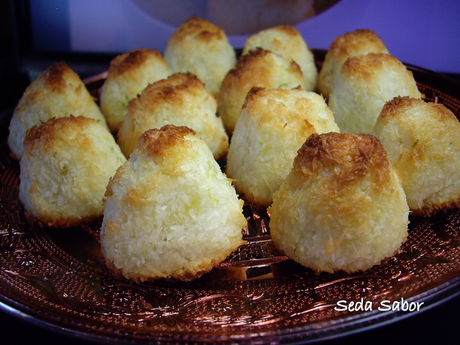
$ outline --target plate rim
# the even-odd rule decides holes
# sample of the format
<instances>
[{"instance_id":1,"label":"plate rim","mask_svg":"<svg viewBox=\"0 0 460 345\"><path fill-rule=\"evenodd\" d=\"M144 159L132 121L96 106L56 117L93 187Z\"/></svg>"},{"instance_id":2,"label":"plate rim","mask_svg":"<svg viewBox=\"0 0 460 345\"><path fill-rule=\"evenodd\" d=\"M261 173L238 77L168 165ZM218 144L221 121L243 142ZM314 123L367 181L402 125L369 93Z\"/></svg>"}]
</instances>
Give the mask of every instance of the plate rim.
<instances>
[{"instance_id":1,"label":"plate rim","mask_svg":"<svg viewBox=\"0 0 460 345\"><path fill-rule=\"evenodd\" d=\"M415 314L402 312L381 314L377 309L370 312L361 313L346 317L340 331L333 333L327 333L328 327L319 327L319 331L313 333L318 336L304 338L307 330L305 325L290 329L276 332L268 338L260 334L246 338L240 335L233 336L219 334L214 340L241 342L260 340L270 340L280 341L286 337L301 340L303 344L327 339L341 337L393 323ZM116 335L111 336L89 333L40 319L33 315L33 311L37 314L36 308L25 305L7 297L0 291L0 309L10 315L50 330L82 339L122 344L135 342L142 344L156 339L120 339ZM460 295L460 273L453 278L442 284L407 299L409 301L418 301L423 299L425 303L423 311L429 310L455 297ZM460 93L460 80L420 67L405 63L409 70L428 75L451 83L457 87ZM101 79L107 76L107 71L83 80L85 84L99 83ZM0 126L2 130L8 130L8 126L11 116L6 116L0 120ZM184 339L175 338L166 340L199 342L199 339L193 339L184 334ZM325 54L326 50L311 49L316 57ZM314 326L324 326L338 320L316 322Z\"/></svg>"}]
</instances>

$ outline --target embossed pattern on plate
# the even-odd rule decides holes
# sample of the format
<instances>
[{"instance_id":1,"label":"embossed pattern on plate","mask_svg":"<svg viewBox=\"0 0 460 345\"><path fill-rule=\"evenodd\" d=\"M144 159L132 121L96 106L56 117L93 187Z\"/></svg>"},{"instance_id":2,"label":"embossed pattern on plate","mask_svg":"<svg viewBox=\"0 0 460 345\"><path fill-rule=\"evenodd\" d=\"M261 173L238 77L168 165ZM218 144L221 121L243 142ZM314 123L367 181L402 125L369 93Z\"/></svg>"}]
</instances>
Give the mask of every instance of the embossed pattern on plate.
<instances>
[{"instance_id":1,"label":"embossed pattern on plate","mask_svg":"<svg viewBox=\"0 0 460 345\"><path fill-rule=\"evenodd\" d=\"M394 319L403 314L401 311L381 312L376 309L382 301L423 301L426 305L458 292L460 275L460 210L454 210L427 218L411 217L409 237L399 253L382 264L364 272L353 274L316 274L280 255L272 245L269 234L269 217L264 210L254 210L246 204L245 211L249 219L245 234L248 244L241 247L211 272L192 282L161 281L137 284L112 276L101 262L98 235L99 221L78 228L64 229L42 228L26 221L22 206L18 199L19 164L10 158L7 144L4 138L0 145L0 302L49 326L63 328L90 339L123 342L173 341L178 342L243 341L279 342L296 341L309 342ZM412 66L419 88L429 101L436 100L445 104L459 117L460 101L460 84ZM365 312L338 311L334 309L340 300L356 301L362 298L372 303L373 310ZM88 84L88 88L97 96L99 79Z\"/></svg>"}]
</instances>

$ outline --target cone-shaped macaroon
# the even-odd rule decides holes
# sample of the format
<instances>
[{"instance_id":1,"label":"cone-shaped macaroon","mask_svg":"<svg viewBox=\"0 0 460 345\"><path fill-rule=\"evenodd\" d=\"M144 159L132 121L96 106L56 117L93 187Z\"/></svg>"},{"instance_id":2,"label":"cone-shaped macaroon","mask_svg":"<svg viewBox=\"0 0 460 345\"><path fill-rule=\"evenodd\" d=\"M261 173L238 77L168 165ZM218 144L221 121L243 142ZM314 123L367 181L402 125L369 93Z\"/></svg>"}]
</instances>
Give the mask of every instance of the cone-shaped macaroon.
<instances>
[{"instance_id":1,"label":"cone-shaped macaroon","mask_svg":"<svg viewBox=\"0 0 460 345\"><path fill-rule=\"evenodd\" d=\"M233 182L237 191L245 200L254 205L265 207L269 206L272 201L273 194L291 170L297 152L308 137L313 133L321 133L339 130L332 114L322 96L310 91L306 91L299 88L291 90L252 88L248 94L238 119L229 149L226 172Z\"/></svg>"},{"instance_id":2,"label":"cone-shaped macaroon","mask_svg":"<svg viewBox=\"0 0 460 345\"><path fill-rule=\"evenodd\" d=\"M282 25L266 29L258 32L252 35L246 40L243 52L245 54L252 50L259 48L271 51L289 60L293 60L299 65L304 77L306 90L313 91L316 89L318 78L318 72L315 63L314 56L298 30L292 26L288 25Z\"/></svg>"},{"instance_id":3,"label":"cone-shaped macaroon","mask_svg":"<svg viewBox=\"0 0 460 345\"><path fill-rule=\"evenodd\" d=\"M48 68L36 79L27 87L15 110L9 126L9 132L8 143L11 151L14 158L19 160L23 152L23 143L27 130L32 127L50 119L72 115L77 116L84 116L98 120L107 127L105 119L102 113L80 78L68 65L63 62L58 62Z\"/></svg>"},{"instance_id":4,"label":"cone-shaped macaroon","mask_svg":"<svg viewBox=\"0 0 460 345\"><path fill-rule=\"evenodd\" d=\"M440 209L446 209L460 205L460 142L460 123L455 115L442 104L427 102L423 100L406 97L398 97L385 104L374 128L373 134L378 137L387 151L389 159L399 171L402 177L402 182L412 213L416 214L429 215Z\"/></svg>"},{"instance_id":5,"label":"cone-shaped macaroon","mask_svg":"<svg viewBox=\"0 0 460 345\"><path fill-rule=\"evenodd\" d=\"M259 48L251 51L239 58L236 67L227 73L222 83L218 99L218 113L222 120L227 133L232 134L237 120L247 94L252 87L261 87L269 89L288 89L295 88L299 86L306 91L305 81L299 65L295 62L282 57L270 51Z\"/></svg>"},{"instance_id":6,"label":"cone-shaped macaroon","mask_svg":"<svg viewBox=\"0 0 460 345\"><path fill-rule=\"evenodd\" d=\"M343 134L331 132L323 134L312 134L299 151L292 170L275 195L271 209L270 230L275 247L295 261L316 271L334 272L339 271L353 272L368 269L396 253L407 237L409 210L399 174L389 161L382 145L375 137L365 134Z\"/></svg>"},{"instance_id":7,"label":"cone-shaped macaroon","mask_svg":"<svg viewBox=\"0 0 460 345\"><path fill-rule=\"evenodd\" d=\"M166 48L164 54L165 58L172 73L189 72L196 75L205 85L208 91L215 97L218 95L221 83L228 71L234 67L237 60L235 51L230 44L224 31L220 28L208 21L197 17L192 17L180 25L167 42Z\"/></svg>"},{"instance_id":8,"label":"cone-shaped macaroon","mask_svg":"<svg viewBox=\"0 0 460 345\"><path fill-rule=\"evenodd\" d=\"M149 129L160 128L168 124L179 126L186 126L194 130L208 145L217 161L224 157L228 149L228 136L225 131L221 118L216 116L217 110L217 103L215 99L206 89L204 85L195 75L188 73L176 73L167 78L147 86L138 97L132 100L129 105L128 113L125 117L117 134L117 141L126 157L132 152L140 136Z\"/></svg>"},{"instance_id":9,"label":"cone-shaped macaroon","mask_svg":"<svg viewBox=\"0 0 460 345\"><path fill-rule=\"evenodd\" d=\"M408 96L414 98L421 98L422 96L418 89L412 73L397 59L389 54L368 54L349 58L344 64L340 72L335 79L335 87L328 101L328 105L334 114L336 121L342 132L354 134L359 133L371 133L377 119L385 103L397 96Z\"/></svg>"},{"instance_id":10,"label":"cone-shaped macaroon","mask_svg":"<svg viewBox=\"0 0 460 345\"><path fill-rule=\"evenodd\" d=\"M140 138L138 144L128 160L117 172L107 187L101 235L102 250L107 266L115 272L135 281L141 281L165 278L175 278L183 280L192 280L209 271L243 243L242 230L246 225L246 220L242 213L243 202L239 199L230 181L220 169L206 143L189 128L169 125L161 128L147 131Z\"/></svg>"},{"instance_id":11,"label":"cone-shaped macaroon","mask_svg":"<svg viewBox=\"0 0 460 345\"><path fill-rule=\"evenodd\" d=\"M336 75L339 73L343 65L347 59L354 56L365 55L369 53L386 54L390 53L385 45L375 32L365 29L359 29L352 32L348 32L335 38L327 51L319 74L317 91L327 99L334 88Z\"/></svg>"},{"instance_id":12,"label":"cone-shaped macaroon","mask_svg":"<svg viewBox=\"0 0 460 345\"><path fill-rule=\"evenodd\" d=\"M53 118L42 124L35 126L28 130L24 143L24 153L20 163L20 177L19 198L24 205L26 215L31 219L45 225L60 227L75 226L102 216L103 208L103 200L107 184L119 166L125 162L125 158L108 129L98 121L84 117L67 116L57 119Z\"/></svg>"},{"instance_id":13,"label":"cone-shaped macaroon","mask_svg":"<svg viewBox=\"0 0 460 345\"><path fill-rule=\"evenodd\" d=\"M112 132L117 132L125 115L127 114L129 102L134 98L149 84L165 78L170 74L169 68L161 53L156 50L150 49L137 49L117 56L111 61L106 79L101 89L100 100L100 106L102 111Z\"/></svg>"}]
</instances>

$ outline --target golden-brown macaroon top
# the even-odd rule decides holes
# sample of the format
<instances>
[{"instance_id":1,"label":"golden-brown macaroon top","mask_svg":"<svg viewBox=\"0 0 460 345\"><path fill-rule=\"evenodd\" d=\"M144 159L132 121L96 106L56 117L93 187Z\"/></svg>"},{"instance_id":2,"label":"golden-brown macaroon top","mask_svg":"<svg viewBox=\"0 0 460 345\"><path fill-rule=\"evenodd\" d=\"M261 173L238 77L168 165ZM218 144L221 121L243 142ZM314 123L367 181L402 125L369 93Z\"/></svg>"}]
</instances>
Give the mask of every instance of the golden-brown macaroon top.
<instances>
[{"instance_id":1,"label":"golden-brown macaroon top","mask_svg":"<svg viewBox=\"0 0 460 345\"><path fill-rule=\"evenodd\" d=\"M94 143L89 140L86 140L84 136L78 136L83 130L88 128L92 125L100 121L91 118L87 118L83 116L76 116L71 115L61 118L52 118L45 122L34 126L27 130L24 142L24 153L30 154L33 147L39 139L43 148L48 149L54 148L54 140L58 137L63 138L74 137L78 138L79 147L84 151L90 151Z\"/></svg>"},{"instance_id":2,"label":"golden-brown macaroon top","mask_svg":"<svg viewBox=\"0 0 460 345\"><path fill-rule=\"evenodd\" d=\"M188 39L192 36L196 39L206 42L210 42L215 39L219 40L226 39L225 33L222 29L208 21L200 18L196 16L193 16L181 24L171 37L170 40L179 42Z\"/></svg>"},{"instance_id":3,"label":"golden-brown macaroon top","mask_svg":"<svg viewBox=\"0 0 460 345\"><path fill-rule=\"evenodd\" d=\"M190 73L175 73L169 77L149 85L135 98L130 101L127 114L123 120L117 135L117 141L127 158L136 145L139 137L147 130L153 128L159 128L170 123L177 126L186 126L192 129L204 140L211 150L216 160L223 158L228 150L228 138L220 118L216 116L217 110L217 101L206 88L204 83L195 75Z\"/></svg>"},{"instance_id":4,"label":"golden-brown macaroon top","mask_svg":"<svg viewBox=\"0 0 460 345\"><path fill-rule=\"evenodd\" d=\"M289 36L295 37L299 35L300 32L294 27L290 25L277 25L279 26L272 27L264 30L271 30L275 29L276 31L280 32ZM283 42L279 42L280 44Z\"/></svg>"},{"instance_id":5,"label":"golden-brown macaroon top","mask_svg":"<svg viewBox=\"0 0 460 345\"><path fill-rule=\"evenodd\" d=\"M188 135L195 135L196 133L191 129L185 126L166 125L161 128L156 128L145 131L138 140L133 157L139 157L139 156L152 158L157 165L165 158L174 159L174 155L171 155L168 149L171 148L177 151L177 149L185 145L189 145L188 141L183 138ZM111 183L108 184L105 194L105 199L113 194L112 187L113 185L118 183L124 172L128 169L126 165L123 165L118 168L118 172L111 179ZM163 164L167 164L164 161ZM131 157L130 159L135 159Z\"/></svg>"},{"instance_id":6,"label":"golden-brown macaroon top","mask_svg":"<svg viewBox=\"0 0 460 345\"><path fill-rule=\"evenodd\" d=\"M378 121L388 122L397 117L401 115L401 113L409 109L422 105L427 107L437 114L438 119L442 122L450 121L452 118L457 119L453 113L446 107L442 103L426 102L422 99L414 98L406 96L402 97L396 97L391 100L386 102L379 117Z\"/></svg>"},{"instance_id":7,"label":"golden-brown macaroon top","mask_svg":"<svg viewBox=\"0 0 460 345\"><path fill-rule=\"evenodd\" d=\"M299 132L306 133L329 131L339 131L338 127L334 122L333 115L328 108L324 101L324 108L321 108L323 98L315 93L305 95L311 95L311 98L299 98L302 92L310 93L298 86L290 90L280 89L268 89L260 87L253 87L248 93L243 104L242 109L246 109L246 116L253 117L257 117L257 120L260 125L271 122L286 121L286 125L295 123ZM270 112L276 114L280 114L281 117L259 116L265 112ZM289 94L292 92L292 100L289 100ZM325 111L321 116L317 113L321 111ZM292 104L286 104L285 100L292 102ZM331 121L326 122L325 116Z\"/></svg>"},{"instance_id":8,"label":"golden-brown macaroon top","mask_svg":"<svg viewBox=\"0 0 460 345\"><path fill-rule=\"evenodd\" d=\"M336 37L330 46L325 56L323 65L319 73L317 92L321 94L327 99L329 97L335 86L335 77L340 71L343 65L348 58L356 56L363 55L370 53L385 54L390 54L385 45L375 32L365 29L359 29L352 32L348 32L340 36Z\"/></svg>"},{"instance_id":9,"label":"golden-brown macaroon top","mask_svg":"<svg viewBox=\"0 0 460 345\"><path fill-rule=\"evenodd\" d=\"M9 125L8 144L11 150L12 156L19 161L23 152L23 143L27 129L46 121L54 117L63 117L72 114L76 116L83 116L99 120L103 126L107 126L105 119L95 101L80 78L65 62L61 61L50 66L35 79L30 84L24 92L15 109Z\"/></svg>"},{"instance_id":10,"label":"golden-brown macaroon top","mask_svg":"<svg viewBox=\"0 0 460 345\"><path fill-rule=\"evenodd\" d=\"M344 271L349 273L367 270L395 254L407 237L407 230L409 210L398 172L388 160L386 152L379 140L368 134L331 133L314 134L309 137L299 151L291 171L275 194L270 210L270 230L274 246L281 252L297 262L318 272L329 272Z\"/></svg>"},{"instance_id":11,"label":"golden-brown macaroon top","mask_svg":"<svg viewBox=\"0 0 460 345\"><path fill-rule=\"evenodd\" d=\"M85 86L78 75L63 61L60 61L50 66L31 83L26 89L23 96L16 107L15 112L19 112L30 103L33 103L41 99L45 99L49 92L60 94L65 94L67 86L76 86L75 93L77 96L81 94L85 91Z\"/></svg>"},{"instance_id":12,"label":"golden-brown macaroon top","mask_svg":"<svg viewBox=\"0 0 460 345\"><path fill-rule=\"evenodd\" d=\"M297 37L299 34L300 33L299 30L298 30L292 26L288 25L279 25L281 26L277 26L276 28L281 31L288 35L292 36L293 37Z\"/></svg>"},{"instance_id":13,"label":"golden-brown macaroon top","mask_svg":"<svg viewBox=\"0 0 460 345\"><path fill-rule=\"evenodd\" d=\"M43 85L47 86L53 89L53 91L60 92L66 83L64 76L66 74L73 75L74 73L68 66L65 62L61 61L52 65L46 69L41 78L43 81Z\"/></svg>"},{"instance_id":14,"label":"golden-brown macaroon top","mask_svg":"<svg viewBox=\"0 0 460 345\"><path fill-rule=\"evenodd\" d=\"M162 55L159 51L150 49L145 49L145 48L131 51L117 56L112 59L109 66L108 77L110 78L114 78L130 71L143 65L148 59L152 58L163 59Z\"/></svg>"},{"instance_id":15,"label":"golden-brown macaroon top","mask_svg":"<svg viewBox=\"0 0 460 345\"><path fill-rule=\"evenodd\" d=\"M369 52L384 53L388 53L386 46L376 33L367 29L359 29L352 32L348 32L343 35L339 36L333 41L327 52L343 62L351 55L364 54Z\"/></svg>"},{"instance_id":16,"label":"golden-brown macaroon top","mask_svg":"<svg viewBox=\"0 0 460 345\"><path fill-rule=\"evenodd\" d=\"M176 73L165 79L159 80L159 81L148 85L141 93L145 95L148 94L148 97L139 97L132 99L128 107L133 108L137 107L139 102L144 102L145 106L152 108L169 100L173 103L177 102L181 103L185 100L181 91L186 90L191 91L195 91L195 93L202 92L205 86L203 82L196 76L190 73Z\"/></svg>"},{"instance_id":17,"label":"golden-brown macaroon top","mask_svg":"<svg viewBox=\"0 0 460 345\"><path fill-rule=\"evenodd\" d=\"M318 73L313 54L307 45L300 32L294 27L286 25L282 25L266 29L252 35L246 40L242 55L246 54L250 51L259 48L265 49L277 54L289 60L294 60L299 66L304 77L306 90L311 91L316 89L318 77Z\"/></svg>"},{"instance_id":18,"label":"golden-brown macaroon top","mask_svg":"<svg viewBox=\"0 0 460 345\"><path fill-rule=\"evenodd\" d=\"M95 119L79 116L70 115L62 118L52 118L42 124L33 126L27 131L24 142L24 153L20 162L21 171L19 197L24 206L26 216L39 224L58 227L64 227L75 226L87 221L93 220L102 215L103 209L102 200L109 178L125 160L113 137L105 126Z\"/></svg>"},{"instance_id":19,"label":"golden-brown macaroon top","mask_svg":"<svg viewBox=\"0 0 460 345\"><path fill-rule=\"evenodd\" d=\"M171 73L186 72L190 72L196 75L205 85L207 90L215 97L217 97L222 81L229 70L235 66L237 59L235 50L230 44L224 31L209 21L197 17L193 17L184 22L178 27L167 41L164 56L170 69Z\"/></svg>"},{"instance_id":20,"label":"golden-brown macaroon top","mask_svg":"<svg viewBox=\"0 0 460 345\"><path fill-rule=\"evenodd\" d=\"M365 82L372 80L373 76L388 68L387 71L393 68L397 70L404 70L411 79L413 79L413 75L411 71L406 68L396 57L386 54L371 53L357 57L349 57L342 67L342 72L346 75L357 77Z\"/></svg>"},{"instance_id":21,"label":"golden-brown macaroon top","mask_svg":"<svg viewBox=\"0 0 460 345\"><path fill-rule=\"evenodd\" d=\"M372 187L377 191L389 183L388 177L390 167L385 150L379 140L373 136L368 134L359 134L353 135L345 133L330 132L323 134L312 134L300 149L295 159L293 169L300 182L307 179L315 179L318 170L329 170L329 179L334 182L338 189L342 189L348 184L352 183L369 174L369 171L373 171L372 177L373 181ZM338 165L342 169L335 169Z\"/></svg>"},{"instance_id":22,"label":"golden-brown macaroon top","mask_svg":"<svg viewBox=\"0 0 460 345\"><path fill-rule=\"evenodd\" d=\"M148 130L141 136L136 147L125 164L119 168L107 187L104 205L104 217L101 227L101 251L107 265L115 273L137 282L157 279L170 278L188 281L199 277L210 270L243 244L242 231L247 222L242 212L243 201L239 199L230 181L224 174L204 141L189 128L166 125L159 129Z\"/></svg>"},{"instance_id":23,"label":"golden-brown macaroon top","mask_svg":"<svg viewBox=\"0 0 460 345\"><path fill-rule=\"evenodd\" d=\"M353 133L370 133L385 103L397 96L408 96L421 99L422 95L418 89L417 84L411 71L401 62L396 57L386 54L369 53L369 54L351 57L343 64L340 72L336 77L334 90L328 99L328 103L342 132Z\"/></svg>"},{"instance_id":24,"label":"golden-brown macaroon top","mask_svg":"<svg viewBox=\"0 0 460 345\"><path fill-rule=\"evenodd\" d=\"M105 82L101 88L100 99L100 108L106 119L110 130L115 133L119 130L120 125L128 110L129 102L133 99L148 85L162 79L166 78L170 75L170 71L166 61L158 51L153 49L137 49L117 56L112 59Z\"/></svg>"},{"instance_id":25,"label":"golden-brown macaroon top","mask_svg":"<svg viewBox=\"0 0 460 345\"><path fill-rule=\"evenodd\" d=\"M71 130L73 133L75 130L75 128L85 128L91 122L97 122L96 120L87 118L80 116L76 117L72 115L68 117L58 118L53 118L42 124L34 126L26 131L26 135L24 141L24 152L29 154L33 144L39 139L45 144L45 147L48 147L56 137L58 133L64 131L70 127L68 126L73 126Z\"/></svg>"},{"instance_id":26,"label":"golden-brown macaroon top","mask_svg":"<svg viewBox=\"0 0 460 345\"><path fill-rule=\"evenodd\" d=\"M257 207L266 207L271 204L273 194L291 170L296 153L308 137L313 133L321 133L333 131L339 131L332 114L322 96L311 91L304 90L299 87L292 89L267 89L254 86L247 94L246 99L239 116L228 152L226 170L227 175L234 180L233 184L239 194L245 201Z\"/></svg>"},{"instance_id":27,"label":"golden-brown macaroon top","mask_svg":"<svg viewBox=\"0 0 460 345\"><path fill-rule=\"evenodd\" d=\"M38 76L38 78L27 87L24 93L25 97L21 99L16 107L15 112L19 112L30 103L32 103L46 97L49 91L54 93L65 94L67 85L76 86L76 95L82 93L85 86L78 75L63 61L59 61L47 68L43 73Z\"/></svg>"},{"instance_id":28,"label":"golden-brown macaroon top","mask_svg":"<svg viewBox=\"0 0 460 345\"><path fill-rule=\"evenodd\" d=\"M247 109L247 116L252 117L257 116L259 125L263 125L265 123L273 122L276 118L266 117L260 117L260 112L269 111L273 113L283 113L285 117L291 116L293 121L298 119L298 115L296 113L297 109L291 113L286 111L286 105L276 98L270 99L270 95L274 95L278 91L280 98L283 96L283 91L287 91L289 90L277 90L267 89L260 87L253 87L248 93L243 104L242 109ZM315 128L313 124L308 121L304 120L296 123L301 132L314 132ZM308 114L310 109L306 107L310 106L307 102L301 103L300 101L295 104L303 107L303 110ZM291 90L302 90L299 86Z\"/></svg>"},{"instance_id":29,"label":"golden-brown macaroon top","mask_svg":"<svg viewBox=\"0 0 460 345\"><path fill-rule=\"evenodd\" d=\"M189 135L195 135L196 133L191 129L185 126L166 125L159 129L152 129L145 132L139 139L136 149L146 153L148 156L155 157L164 157L167 153L168 148L178 145L187 145L187 141L184 140L184 136Z\"/></svg>"},{"instance_id":30,"label":"golden-brown macaroon top","mask_svg":"<svg viewBox=\"0 0 460 345\"><path fill-rule=\"evenodd\" d=\"M306 91L306 83L299 65L295 62L282 57L270 51L260 48L251 51L239 58L235 68L229 71L223 80L218 98L218 114L222 119L225 128L228 134L232 135L238 117L247 94L252 87L262 87L270 89L291 89L299 86Z\"/></svg>"},{"instance_id":31,"label":"golden-brown macaroon top","mask_svg":"<svg viewBox=\"0 0 460 345\"><path fill-rule=\"evenodd\" d=\"M269 84L271 76L269 66L265 64L259 63L273 54L272 52L261 48L257 48L240 57L235 68L229 71L223 83L232 83L232 79L237 80L242 76L250 73L255 77L247 81L256 86ZM302 75L299 65L294 61L289 61L289 73ZM305 89L304 85L299 85L304 89Z\"/></svg>"},{"instance_id":32,"label":"golden-brown macaroon top","mask_svg":"<svg viewBox=\"0 0 460 345\"><path fill-rule=\"evenodd\" d=\"M427 102L422 99L407 97L395 97L384 105L375 125L372 133L378 137L386 149L389 159L398 170L402 178L402 182L412 214L416 215L429 216L441 210L445 210L459 206L460 194L460 184L458 180L460 149L460 123L454 113L441 103Z\"/></svg>"}]
</instances>

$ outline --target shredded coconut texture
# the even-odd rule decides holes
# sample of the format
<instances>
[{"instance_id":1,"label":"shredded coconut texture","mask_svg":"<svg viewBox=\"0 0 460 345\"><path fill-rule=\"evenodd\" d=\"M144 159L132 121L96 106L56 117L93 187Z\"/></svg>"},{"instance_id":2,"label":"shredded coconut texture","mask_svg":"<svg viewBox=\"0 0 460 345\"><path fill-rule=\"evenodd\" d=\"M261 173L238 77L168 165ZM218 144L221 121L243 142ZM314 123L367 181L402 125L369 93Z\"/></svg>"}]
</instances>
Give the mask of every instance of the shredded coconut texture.
<instances>
[{"instance_id":1,"label":"shredded coconut texture","mask_svg":"<svg viewBox=\"0 0 460 345\"><path fill-rule=\"evenodd\" d=\"M36 79L27 87L16 108L10 121L8 143L14 158L20 161L23 151L23 143L27 130L34 126L53 118L58 118L72 115L77 116L83 116L98 120L105 126L107 126L105 119L99 108L78 75L63 62L58 62L48 68Z\"/></svg>"},{"instance_id":2,"label":"shredded coconut texture","mask_svg":"<svg viewBox=\"0 0 460 345\"><path fill-rule=\"evenodd\" d=\"M335 79L334 89L330 96L328 103L342 132L354 134L359 133L371 133L378 117L385 103L397 96L408 96L414 98L421 98L422 96L418 89L412 73L401 62L391 55L370 53L368 54L349 58L343 65L340 72Z\"/></svg>"},{"instance_id":3,"label":"shredded coconut texture","mask_svg":"<svg viewBox=\"0 0 460 345\"><path fill-rule=\"evenodd\" d=\"M259 48L271 51L289 60L295 61L299 66L304 77L306 90L310 91L314 91L316 87L318 79L318 72L314 60L314 56L299 31L293 27L288 25L281 25L260 31L250 36L245 43L242 54L245 54L252 50Z\"/></svg>"},{"instance_id":4,"label":"shredded coconut texture","mask_svg":"<svg viewBox=\"0 0 460 345\"><path fill-rule=\"evenodd\" d=\"M402 177L402 182L407 198L409 206L414 214L429 215L439 210L458 206L460 198L460 182L458 178L460 171L460 123L454 114L443 105L406 97L398 97L386 103L375 125L373 132L380 140L388 153L389 159L399 171Z\"/></svg>"},{"instance_id":5,"label":"shredded coconut texture","mask_svg":"<svg viewBox=\"0 0 460 345\"><path fill-rule=\"evenodd\" d=\"M123 120L117 135L117 141L126 157L133 151L140 136L146 131L154 128L158 129L168 124L179 126L186 126L192 129L204 140L211 150L215 159L218 160L224 157L228 149L228 136L225 131L221 118L216 116L217 108L217 103L215 99L206 89L203 83L194 75L190 73L176 73L167 78L151 84L144 89L141 94L130 102L127 114Z\"/></svg>"},{"instance_id":6,"label":"shredded coconut texture","mask_svg":"<svg viewBox=\"0 0 460 345\"><path fill-rule=\"evenodd\" d=\"M160 52L150 49L138 49L116 56L111 62L109 68L107 77L101 89L100 100L100 107L112 132L118 132L122 119L127 115L129 102L136 97L149 84L168 77L170 73L169 67Z\"/></svg>"},{"instance_id":7,"label":"shredded coconut texture","mask_svg":"<svg viewBox=\"0 0 460 345\"><path fill-rule=\"evenodd\" d=\"M375 137L363 134L357 135L329 133L319 135L314 133L300 149L291 172L275 194L273 204L269 210L271 214L270 229L274 245L282 252L295 261L316 271L334 272L339 271L354 272L368 269L396 253L407 236L409 210L399 175L389 162L382 146Z\"/></svg>"},{"instance_id":8,"label":"shredded coconut texture","mask_svg":"<svg viewBox=\"0 0 460 345\"><path fill-rule=\"evenodd\" d=\"M214 97L218 96L219 91L222 81L229 70L235 66L237 60L235 51L230 44L224 31L210 22L197 17L192 17L180 25L167 42L164 56L172 73L189 72L195 75L205 84L206 88Z\"/></svg>"},{"instance_id":9,"label":"shredded coconut texture","mask_svg":"<svg viewBox=\"0 0 460 345\"><path fill-rule=\"evenodd\" d=\"M51 120L28 130L24 143L24 154L20 162L20 182L19 199L23 202L27 216L42 224L60 227L75 226L102 216L104 195L109 178L114 175L117 168L126 161L124 156L108 129L98 121L81 116L77 117L70 116Z\"/></svg>"},{"instance_id":10,"label":"shredded coconut texture","mask_svg":"<svg viewBox=\"0 0 460 345\"><path fill-rule=\"evenodd\" d=\"M259 48L239 57L236 67L228 72L222 83L218 99L218 113L221 117L225 128L229 135L233 133L235 125L247 94L252 87L260 87L270 89L292 89L300 86L305 91L306 87L302 72L299 66L296 62L280 56L270 51Z\"/></svg>"},{"instance_id":11,"label":"shredded coconut texture","mask_svg":"<svg viewBox=\"0 0 460 345\"><path fill-rule=\"evenodd\" d=\"M162 278L174 278L184 280L192 280L209 271L243 243L242 230L246 225L246 220L242 213L243 202L238 197L233 187L214 159L207 145L189 128L169 125L159 129L149 130L140 138L137 146L126 163L118 171L107 187L103 222L101 230L102 250L108 266L118 273L135 281L141 281Z\"/></svg>"},{"instance_id":12,"label":"shredded coconut texture","mask_svg":"<svg viewBox=\"0 0 460 345\"><path fill-rule=\"evenodd\" d=\"M244 105L237 122L227 158L227 175L234 180L234 184L238 192L247 201L254 205L266 207L272 203L273 194L291 170L297 152L308 137L313 133L321 133L339 130L332 113L323 98L316 93L299 89L286 90L253 88L248 94Z\"/></svg>"},{"instance_id":13,"label":"shredded coconut texture","mask_svg":"<svg viewBox=\"0 0 460 345\"><path fill-rule=\"evenodd\" d=\"M328 99L335 86L335 78L348 58L361 55L365 55L369 53L386 54L390 54L385 45L375 32L365 29L359 29L352 32L348 32L335 38L326 53L324 61L319 74L318 80L317 91L327 99Z\"/></svg>"}]
</instances>

